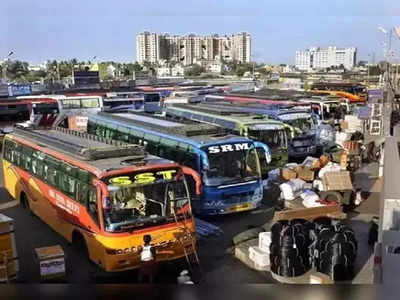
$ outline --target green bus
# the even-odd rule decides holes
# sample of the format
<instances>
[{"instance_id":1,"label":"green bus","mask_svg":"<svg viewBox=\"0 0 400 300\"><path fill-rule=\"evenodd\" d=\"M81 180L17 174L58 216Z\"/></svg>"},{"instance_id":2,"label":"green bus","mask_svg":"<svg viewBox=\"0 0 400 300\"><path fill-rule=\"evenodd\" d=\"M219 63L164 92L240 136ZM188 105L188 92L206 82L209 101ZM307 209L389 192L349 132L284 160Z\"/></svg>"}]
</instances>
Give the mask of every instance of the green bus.
<instances>
[{"instance_id":1,"label":"green bus","mask_svg":"<svg viewBox=\"0 0 400 300\"><path fill-rule=\"evenodd\" d=\"M208 106L203 103L199 104L175 104L165 107L164 111L167 116L179 119L186 119L214 125L227 129L233 134L237 134L268 145L271 152L271 162L268 166L269 170L284 166L288 161L288 144L291 134L292 127L280 121L270 119L265 115L254 115L244 112L236 112L226 108Z\"/></svg>"}]
</instances>

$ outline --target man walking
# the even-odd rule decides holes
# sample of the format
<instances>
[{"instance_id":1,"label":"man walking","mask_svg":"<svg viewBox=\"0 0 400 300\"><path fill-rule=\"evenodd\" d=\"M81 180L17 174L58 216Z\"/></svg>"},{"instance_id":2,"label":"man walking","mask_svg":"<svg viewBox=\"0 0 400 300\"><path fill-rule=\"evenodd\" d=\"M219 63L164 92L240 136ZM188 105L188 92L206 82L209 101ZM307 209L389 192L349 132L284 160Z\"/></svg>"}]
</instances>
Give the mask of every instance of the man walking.
<instances>
[{"instance_id":1,"label":"man walking","mask_svg":"<svg viewBox=\"0 0 400 300\"><path fill-rule=\"evenodd\" d=\"M143 282L144 277L148 276L149 280L149 283L153 283L157 272L156 253L156 248L150 245L151 240L151 236L149 235L144 235L143 237L144 245L141 252L141 266L139 272L139 282Z\"/></svg>"}]
</instances>

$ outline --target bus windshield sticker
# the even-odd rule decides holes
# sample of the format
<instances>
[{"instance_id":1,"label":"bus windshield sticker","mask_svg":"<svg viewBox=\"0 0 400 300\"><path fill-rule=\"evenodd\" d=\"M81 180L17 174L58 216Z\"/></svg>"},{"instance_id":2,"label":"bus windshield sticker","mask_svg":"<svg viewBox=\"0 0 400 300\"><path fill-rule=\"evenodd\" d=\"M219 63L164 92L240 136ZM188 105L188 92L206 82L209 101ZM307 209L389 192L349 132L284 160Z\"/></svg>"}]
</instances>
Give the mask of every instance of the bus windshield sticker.
<instances>
[{"instance_id":1,"label":"bus windshield sticker","mask_svg":"<svg viewBox=\"0 0 400 300\"><path fill-rule=\"evenodd\" d=\"M217 145L208 147L208 151L211 155L212 154L223 152L228 152L245 150L249 150L249 144L247 143L239 143L237 144L231 144Z\"/></svg>"},{"instance_id":2,"label":"bus windshield sticker","mask_svg":"<svg viewBox=\"0 0 400 300\"><path fill-rule=\"evenodd\" d=\"M114 185L115 186L127 186L133 184L147 184L152 183L158 180L169 180L173 179L173 174L177 172L176 170L161 170L163 171L153 172L148 172L137 174L133 176L121 176L112 178L108 180L110 184Z\"/></svg>"}]
</instances>

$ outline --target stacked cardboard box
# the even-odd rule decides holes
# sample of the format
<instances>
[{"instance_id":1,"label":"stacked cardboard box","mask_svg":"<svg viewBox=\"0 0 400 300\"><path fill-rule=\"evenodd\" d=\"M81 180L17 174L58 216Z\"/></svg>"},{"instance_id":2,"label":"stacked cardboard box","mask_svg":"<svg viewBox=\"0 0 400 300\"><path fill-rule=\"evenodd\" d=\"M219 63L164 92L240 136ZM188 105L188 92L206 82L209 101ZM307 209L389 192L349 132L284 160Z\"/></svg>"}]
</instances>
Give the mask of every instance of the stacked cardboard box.
<instances>
[{"instance_id":1,"label":"stacked cardboard box","mask_svg":"<svg viewBox=\"0 0 400 300\"><path fill-rule=\"evenodd\" d=\"M288 180L297 178L297 175L296 170L291 168L286 167L281 169L281 176L284 180Z\"/></svg>"},{"instance_id":2,"label":"stacked cardboard box","mask_svg":"<svg viewBox=\"0 0 400 300\"><path fill-rule=\"evenodd\" d=\"M16 279L19 269L18 255L17 254L15 239L13 219L10 218L0 213L0 282L9 282Z\"/></svg>"},{"instance_id":3,"label":"stacked cardboard box","mask_svg":"<svg viewBox=\"0 0 400 300\"><path fill-rule=\"evenodd\" d=\"M356 155L360 154L360 145L357 141L353 141L349 140L344 142L344 147L349 154L353 154Z\"/></svg>"},{"instance_id":4,"label":"stacked cardboard box","mask_svg":"<svg viewBox=\"0 0 400 300\"><path fill-rule=\"evenodd\" d=\"M352 190L353 188L349 171L342 171L338 172L326 172L323 176L322 180L324 188L324 191L334 191L336 190L341 191Z\"/></svg>"},{"instance_id":5,"label":"stacked cardboard box","mask_svg":"<svg viewBox=\"0 0 400 300\"><path fill-rule=\"evenodd\" d=\"M307 182L310 182L314 180L314 170L313 172L310 168L302 166L298 166L296 169L297 176L298 178L303 180Z\"/></svg>"},{"instance_id":6,"label":"stacked cardboard box","mask_svg":"<svg viewBox=\"0 0 400 300\"><path fill-rule=\"evenodd\" d=\"M254 262L256 269L268 271L269 270L270 262L270 252L271 236L271 232L262 232L260 233L259 234L259 239L258 246L250 246L249 249L249 258Z\"/></svg>"},{"instance_id":7,"label":"stacked cardboard box","mask_svg":"<svg viewBox=\"0 0 400 300\"><path fill-rule=\"evenodd\" d=\"M355 132L357 131L362 132L363 130L363 120L359 119L357 116L353 115L346 115L345 117L345 121L347 124L346 132Z\"/></svg>"},{"instance_id":8,"label":"stacked cardboard box","mask_svg":"<svg viewBox=\"0 0 400 300\"><path fill-rule=\"evenodd\" d=\"M65 279L66 274L64 253L62 248L58 245L54 246L39 248L35 248L37 258L39 262L41 279L43 281L51 279Z\"/></svg>"}]
</instances>

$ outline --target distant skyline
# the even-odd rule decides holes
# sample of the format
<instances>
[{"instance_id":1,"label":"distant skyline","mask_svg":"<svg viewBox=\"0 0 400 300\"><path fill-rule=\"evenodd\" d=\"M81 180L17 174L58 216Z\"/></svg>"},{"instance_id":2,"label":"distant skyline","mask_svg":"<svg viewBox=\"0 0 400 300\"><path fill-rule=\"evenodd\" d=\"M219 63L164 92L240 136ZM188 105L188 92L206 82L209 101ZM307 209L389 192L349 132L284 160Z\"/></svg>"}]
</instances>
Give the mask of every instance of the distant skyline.
<instances>
[{"instance_id":1,"label":"distant skyline","mask_svg":"<svg viewBox=\"0 0 400 300\"><path fill-rule=\"evenodd\" d=\"M400 26L400 1L396 0L337 0L333 3L323 3L317 0L299 1L282 1L278 3L256 1L222 0L218 1L210 0L197 1L191 0L178 0L143 2L140 6L136 1L120 0L109 1L91 0L82 1L22 0L3 0L0 15L0 24L3 34L0 35L0 59L4 58L10 50L15 51L13 58L37 64L49 59L65 60L75 58L88 61L96 55L98 61L114 60L124 62L133 62L136 58L136 35L145 30L159 33L182 34L194 33L199 34L229 34L245 31L252 35L252 53L255 61L276 64L283 63L294 64L295 51L317 46L358 47L357 60L368 60L368 54L375 53L375 61L383 60L382 43L388 41L387 36L378 30L378 26L388 29L394 26ZM400 40L393 34L392 47L400 57Z\"/></svg>"}]
</instances>

